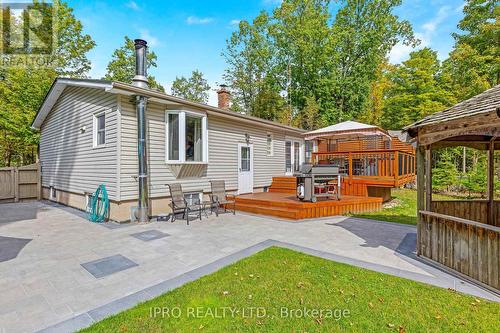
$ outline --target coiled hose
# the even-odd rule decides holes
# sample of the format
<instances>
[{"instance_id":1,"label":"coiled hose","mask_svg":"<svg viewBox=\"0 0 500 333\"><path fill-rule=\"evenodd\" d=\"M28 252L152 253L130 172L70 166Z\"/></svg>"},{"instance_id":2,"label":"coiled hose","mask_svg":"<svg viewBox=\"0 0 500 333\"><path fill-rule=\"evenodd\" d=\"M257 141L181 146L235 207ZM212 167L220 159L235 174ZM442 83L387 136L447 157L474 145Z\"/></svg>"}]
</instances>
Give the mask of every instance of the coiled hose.
<instances>
[{"instance_id":1,"label":"coiled hose","mask_svg":"<svg viewBox=\"0 0 500 333\"><path fill-rule=\"evenodd\" d=\"M108 217L109 209L109 201L107 191L105 185L101 183L93 195L90 199L88 203L87 210L87 217L89 221L97 223L101 223L106 221Z\"/></svg>"}]
</instances>

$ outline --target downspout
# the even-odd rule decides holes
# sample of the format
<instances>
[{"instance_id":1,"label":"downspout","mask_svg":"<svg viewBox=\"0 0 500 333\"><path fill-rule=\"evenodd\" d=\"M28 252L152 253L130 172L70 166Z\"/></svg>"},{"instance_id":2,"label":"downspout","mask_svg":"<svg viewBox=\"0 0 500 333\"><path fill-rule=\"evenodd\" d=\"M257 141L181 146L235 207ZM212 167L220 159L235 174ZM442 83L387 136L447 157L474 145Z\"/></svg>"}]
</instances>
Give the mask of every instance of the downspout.
<instances>
[{"instance_id":1,"label":"downspout","mask_svg":"<svg viewBox=\"0 0 500 333\"><path fill-rule=\"evenodd\" d=\"M147 154L147 125L146 114L147 96L137 95L135 97L137 124L137 134L138 144L137 148L138 158L138 200L137 219L139 223L145 223L149 222L149 196L148 177ZM136 58L135 73L133 80L132 85L142 88L149 88L147 77L147 42L140 39L135 39L135 54Z\"/></svg>"}]
</instances>

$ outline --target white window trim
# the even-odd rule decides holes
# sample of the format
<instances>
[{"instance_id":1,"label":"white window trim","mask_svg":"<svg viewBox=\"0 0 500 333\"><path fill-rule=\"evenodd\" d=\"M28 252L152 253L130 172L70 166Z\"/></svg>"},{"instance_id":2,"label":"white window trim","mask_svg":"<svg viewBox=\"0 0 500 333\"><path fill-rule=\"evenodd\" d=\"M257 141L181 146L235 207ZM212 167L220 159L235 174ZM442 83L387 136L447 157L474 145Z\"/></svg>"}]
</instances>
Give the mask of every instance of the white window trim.
<instances>
[{"instance_id":1,"label":"white window trim","mask_svg":"<svg viewBox=\"0 0 500 333\"><path fill-rule=\"evenodd\" d=\"M166 110L164 124L165 122L165 162L168 164L208 164L208 127L207 114L203 112L199 112L183 110ZM191 116L198 117L202 119L202 138L203 142L202 161L186 161L185 150L186 145L185 138L186 114ZM179 160L168 160L169 153L168 140L169 136L168 129L168 114L179 114Z\"/></svg>"},{"instance_id":2,"label":"white window trim","mask_svg":"<svg viewBox=\"0 0 500 333\"><path fill-rule=\"evenodd\" d=\"M274 138L273 133L268 132L266 135L266 156L271 157L275 156L274 155ZM271 143L269 151L268 149L268 139L269 135L271 139Z\"/></svg>"},{"instance_id":3,"label":"white window trim","mask_svg":"<svg viewBox=\"0 0 500 333\"><path fill-rule=\"evenodd\" d=\"M106 141L107 143L106 136L106 125L107 121L106 112L104 111L100 111L93 114L93 148L101 148L106 146ZM98 144L97 139L98 135L98 129L97 118L103 115L104 115L104 123L105 121L104 130L105 140L104 144Z\"/></svg>"}]
</instances>

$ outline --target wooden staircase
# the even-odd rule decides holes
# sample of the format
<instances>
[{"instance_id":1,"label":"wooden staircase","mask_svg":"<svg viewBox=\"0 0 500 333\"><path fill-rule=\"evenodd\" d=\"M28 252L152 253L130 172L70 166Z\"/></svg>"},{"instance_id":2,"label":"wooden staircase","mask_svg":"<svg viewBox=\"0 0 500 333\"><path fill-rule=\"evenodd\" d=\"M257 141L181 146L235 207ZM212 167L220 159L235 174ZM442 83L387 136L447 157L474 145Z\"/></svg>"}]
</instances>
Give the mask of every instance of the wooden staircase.
<instances>
[{"instance_id":1,"label":"wooden staircase","mask_svg":"<svg viewBox=\"0 0 500 333\"><path fill-rule=\"evenodd\" d=\"M297 186L296 181L296 177L290 176L280 176L278 177L273 177L272 179L272 183L269 189L269 192L280 193L296 194L296 188Z\"/></svg>"}]
</instances>

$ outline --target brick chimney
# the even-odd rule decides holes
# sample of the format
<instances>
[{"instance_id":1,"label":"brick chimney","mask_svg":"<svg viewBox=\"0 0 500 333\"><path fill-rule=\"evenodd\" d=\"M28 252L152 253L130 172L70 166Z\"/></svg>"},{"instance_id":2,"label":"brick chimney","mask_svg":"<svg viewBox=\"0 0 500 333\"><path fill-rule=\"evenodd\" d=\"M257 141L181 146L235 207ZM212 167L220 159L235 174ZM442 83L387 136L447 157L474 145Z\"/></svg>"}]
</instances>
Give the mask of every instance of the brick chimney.
<instances>
[{"instance_id":1,"label":"brick chimney","mask_svg":"<svg viewBox=\"0 0 500 333\"><path fill-rule=\"evenodd\" d=\"M220 88L217 92L218 96L218 107L222 109L229 109L230 107L231 95L225 84L220 84Z\"/></svg>"}]
</instances>

